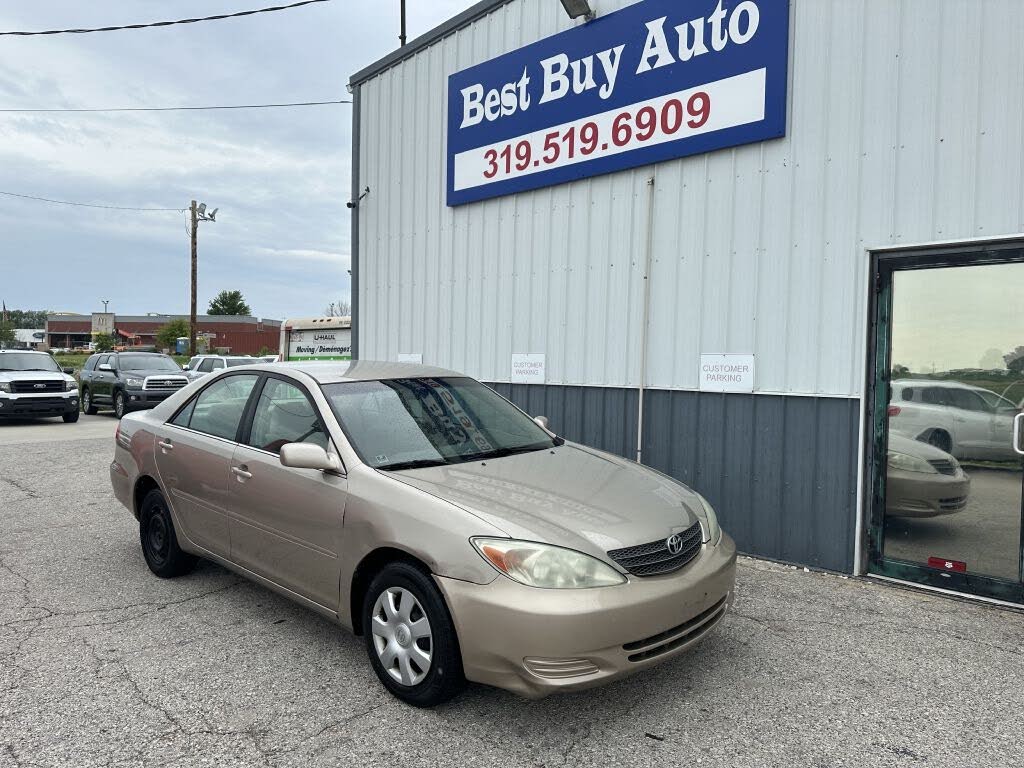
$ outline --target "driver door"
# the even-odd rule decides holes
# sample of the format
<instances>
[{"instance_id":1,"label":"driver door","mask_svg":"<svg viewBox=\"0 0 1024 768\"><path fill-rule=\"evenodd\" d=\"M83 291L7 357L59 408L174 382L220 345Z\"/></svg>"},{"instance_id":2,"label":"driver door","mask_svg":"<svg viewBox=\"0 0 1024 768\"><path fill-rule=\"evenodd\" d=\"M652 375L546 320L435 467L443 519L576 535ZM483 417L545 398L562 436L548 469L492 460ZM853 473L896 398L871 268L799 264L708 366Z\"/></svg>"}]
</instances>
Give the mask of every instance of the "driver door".
<instances>
[{"instance_id":1,"label":"driver door","mask_svg":"<svg viewBox=\"0 0 1024 768\"><path fill-rule=\"evenodd\" d=\"M316 470L282 467L278 455L283 444L306 441L336 452L317 407L300 384L284 377L273 376L266 378L247 426L231 460L230 501L231 548L234 562L279 585L335 612L338 608L342 528L348 481L344 475Z\"/></svg>"}]
</instances>

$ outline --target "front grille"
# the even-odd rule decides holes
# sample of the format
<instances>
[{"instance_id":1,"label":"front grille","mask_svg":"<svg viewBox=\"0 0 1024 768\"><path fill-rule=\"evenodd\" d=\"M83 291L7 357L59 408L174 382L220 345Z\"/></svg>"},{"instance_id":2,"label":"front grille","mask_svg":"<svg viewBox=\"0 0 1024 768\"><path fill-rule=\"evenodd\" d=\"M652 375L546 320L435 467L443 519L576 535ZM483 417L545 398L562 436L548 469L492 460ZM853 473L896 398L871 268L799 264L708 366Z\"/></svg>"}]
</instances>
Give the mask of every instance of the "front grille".
<instances>
[{"instance_id":1,"label":"front grille","mask_svg":"<svg viewBox=\"0 0 1024 768\"><path fill-rule=\"evenodd\" d=\"M613 550L607 553L613 560L635 576L653 576L673 572L687 565L700 551L703 541L702 531L699 521L680 534L682 541L682 549L676 554L672 554L667 547L667 538L636 546Z\"/></svg>"},{"instance_id":2,"label":"front grille","mask_svg":"<svg viewBox=\"0 0 1024 768\"><path fill-rule=\"evenodd\" d=\"M728 594L706 610L684 623L656 635L622 645L624 651L636 651L627 657L630 662L640 662L666 653L698 640L710 631L724 617L727 606Z\"/></svg>"},{"instance_id":3,"label":"front grille","mask_svg":"<svg viewBox=\"0 0 1024 768\"><path fill-rule=\"evenodd\" d=\"M144 380L143 389L149 391L175 391L182 388L188 384L188 380L183 377L161 377L154 376L148 377Z\"/></svg>"},{"instance_id":4,"label":"front grille","mask_svg":"<svg viewBox=\"0 0 1024 768\"><path fill-rule=\"evenodd\" d=\"M11 383L11 391L14 393L22 393L29 394L34 393L57 392L61 392L65 391L65 385L63 381L56 380L40 381L15 381Z\"/></svg>"},{"instance_id":5,"label":"front grille","mask_svg":"<svg viewBox=\"0 0 1024 768\"><path fill-rule=\"evenodd\" d=\"M943 459L939 459L935 460L929 460L928 462L935 470L941 474L951 476L956 474L956 469L951 461Z\"/></svg>"}]
</instances>

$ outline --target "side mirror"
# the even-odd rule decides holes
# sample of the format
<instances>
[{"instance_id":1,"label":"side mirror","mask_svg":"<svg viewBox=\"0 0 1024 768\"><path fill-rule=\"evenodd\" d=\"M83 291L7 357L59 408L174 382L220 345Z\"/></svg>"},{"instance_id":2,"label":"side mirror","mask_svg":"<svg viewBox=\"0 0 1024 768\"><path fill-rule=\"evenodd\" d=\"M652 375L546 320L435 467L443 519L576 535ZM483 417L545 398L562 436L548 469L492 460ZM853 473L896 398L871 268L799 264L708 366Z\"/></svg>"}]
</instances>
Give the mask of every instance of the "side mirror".
<instances>
[{"instance_id":1,"label":"side mirror","mask_svg":"<svg viewBox=\"0 0 1024 768\"><path fill-rule=\"evenodd\" d=\"M182 370L184 371L188 371L189 369L189 365L187 364L183 364L182 366Z\"/></svg>"},{"instance_id":2,"label":"side mirror","mask_svg":"<svg viewBox=\"0 0 1024 768\"><path fill-rule=\"evenodd\" d=\"M546 416L541 415L533 418L533 421L537 424L543 429L550 432L549 421Z\"/></svg>"},{"instance_id":3,"label":"side mirror","mask_svg":"<svg viewBox=\"0 0 1024 768\"><path fill-rule=\"evenodd\" d=\"M337 472L341 469L341 463L337 456L330 454L323 448L317 445L304 443L289 443L282 446L280 450L280 463L287 467Z\"/></svg>"},{"instance_id":4,"label":"side mirror","mask_svg":"<svg viewBox=\"0 0 1024 768\"><path fill-rule=\"evenodd\" d=\"M103 371L113 371L112 366L106 363L105 363L98 365L98 370Z\"/></svg>"},{"instance_id":5,"label":"side mirror","mask_svg":"<svg viewBox=\"0 0 1024 768\"><path fill-rule=\"evenodd\" d=\"M68 367L64 367L63 369L62 367L62 372L68 375L73 375L74 373L74 368Z\"/></svg>"}]
</instances>

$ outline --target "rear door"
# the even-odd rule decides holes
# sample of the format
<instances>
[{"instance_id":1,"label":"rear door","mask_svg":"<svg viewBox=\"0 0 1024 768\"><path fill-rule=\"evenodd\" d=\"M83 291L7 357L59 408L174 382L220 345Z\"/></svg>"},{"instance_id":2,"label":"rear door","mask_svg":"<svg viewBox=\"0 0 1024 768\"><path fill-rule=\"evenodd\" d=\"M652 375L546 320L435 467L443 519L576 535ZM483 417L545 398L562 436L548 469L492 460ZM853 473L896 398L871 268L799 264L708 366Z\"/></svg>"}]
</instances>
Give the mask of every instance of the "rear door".
<instances>
[{"instance_id":1,"label":"rear door","mask_svg":"<svg viewBox=\"0 0 1024 768\"><path fill-rule=\"evenodd\" d=\"M300 595L334 611L338 609L342 525L348 482L343 475L320 471L283 467L278 459L281 445L294 442L314 443L336 453L317 407L301 384L277 375L267 377L252 411L251 423L244 431L231 463L231 528L232 558L235 562Z\"/></svg>"},{"instance_id":2,"label":"rear door","mask_svg":"<svg viewBox=\"0 0 1024 768\"><path fill-rule=\"evenodd\" d=\"M230 533L227 519L230 467L242 418L251 395L259 378L258 374L238 374L217 380L205 388L168 422L156 447L157 468L182 533L195 544L213 553L226 558L230 557Z\"/></svg>"}]
</instances>

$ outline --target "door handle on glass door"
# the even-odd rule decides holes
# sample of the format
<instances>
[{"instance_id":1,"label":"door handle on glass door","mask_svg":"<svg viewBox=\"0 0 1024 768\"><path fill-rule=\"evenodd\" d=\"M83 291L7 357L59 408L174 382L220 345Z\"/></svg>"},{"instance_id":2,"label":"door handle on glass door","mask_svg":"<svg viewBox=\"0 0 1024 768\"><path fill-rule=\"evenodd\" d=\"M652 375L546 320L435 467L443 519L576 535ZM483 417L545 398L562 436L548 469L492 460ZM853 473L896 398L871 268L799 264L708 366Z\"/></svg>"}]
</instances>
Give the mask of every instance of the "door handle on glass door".
<instances>
[{"instance_id":1,"label":"door handle on glass door","mask_svg":"<svg viewBox=\"0 0 1024 768\"><path fill-rule=\"evenodd\" d=\"M240 482L246 479L250 479L252 477L252 473L248 472L245 465L241 465L240 467L232 467L232 472L238 477Z\"/></svg>"},{"instance_id":2,"label":"door handle on glass door","mask_svg":"<svg viewBox=\"0 0 1024 768\"><path fill-rule=\"evenodd\" d=\"M1020 444L1020 440L1022 425L1022 420L1024 420L1024 411L1015 416L1013 423L1013 430L1012 437L1013 443L1012 447L1015 452L1020 455L1024 455L1024 449L1021 448Z\"/></svg>"}]
</instances>

